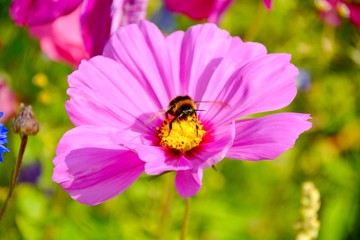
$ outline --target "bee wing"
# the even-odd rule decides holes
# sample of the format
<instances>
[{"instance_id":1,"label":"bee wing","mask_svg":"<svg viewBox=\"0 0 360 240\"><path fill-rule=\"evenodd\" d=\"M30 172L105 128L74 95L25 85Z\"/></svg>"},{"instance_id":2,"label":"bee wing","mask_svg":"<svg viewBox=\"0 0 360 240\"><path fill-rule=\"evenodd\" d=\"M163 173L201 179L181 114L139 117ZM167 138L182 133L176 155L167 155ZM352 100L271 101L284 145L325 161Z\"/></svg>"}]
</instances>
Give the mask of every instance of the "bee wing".
<instances>
[{"instance_id":1,"label":"bee wing","mask_svg":"<svg viewBox=\"0 0 360 240\"><path fill-rule=\"evenodd\" d=\"M168 108L162 109L157 112L154 113L150 115L149 119L146 120L145 124L148 125L157 119L162 115L166 113L170 108L169 106Z\"/></svg>"},{"instance_id":2,"label":"bee wing","mask_svg":"<svg viewBox=\"0 0 360 240\"><path fill-rule=\"evenodd\" d=\"M197 112L202 112L198 114L199 117L203 117L206 115L210 114L210 111L212 115L214 114L216 115L220 113L226 109L228 112L231 107L228 103L220 101L196 101L195 103L198 107Z\"/></svg>"},{"instance_id":3,"label":"bee wing","mask_svg":"<svg viewBox=\"0 0 360 240\"><path fill-rule=\"evenodd\" d=\"M231 108L229 104L225 102L219 101L195 101L196 106L197 105L206 104L204 105L209 104L214 105L220 108L220 107L223 108ZM204 109L199 109L196 111L207 111Z\"/></svg>"}]
</instances>

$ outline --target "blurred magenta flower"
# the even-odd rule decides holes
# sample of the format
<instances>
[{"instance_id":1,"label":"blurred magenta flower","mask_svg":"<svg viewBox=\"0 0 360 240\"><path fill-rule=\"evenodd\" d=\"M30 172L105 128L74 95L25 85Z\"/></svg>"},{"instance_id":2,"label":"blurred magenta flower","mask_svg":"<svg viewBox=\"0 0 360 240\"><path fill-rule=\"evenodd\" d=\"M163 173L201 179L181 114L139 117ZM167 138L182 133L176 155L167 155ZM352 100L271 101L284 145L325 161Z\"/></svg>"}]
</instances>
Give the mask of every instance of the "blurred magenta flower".
<instances>
[{"instance_id":1,"label":"blurred magenta flower","mask_svg":"<svg viewBox=\"0 0 360 240\"><path fill-rule=\"evenodd\" d=\"M55 166L52 179L70 193L71 197L82 203L93 205L100 203L123 192L144 172L150 175L158 175L168 171L176 171L175 183L178 193L185 198L195 195L201 188L204 169L211 167L226 158L255 161L275 158L293 146L299 135L311 127L308 114L292 113L279 113L257 118L243 118L251 114L276 110L284 107L291 103L297 92L295 80L299 70L290 63L291 56L287 54L268 54L266 49L262 44L242 41L239 37L231 37L228 32L220 29L215 24L202 24L191 27L186 32L177 31L165 37L155 25L147 21L141 21L121 28L113 35L104 50L103 56L97 56L81 63L78 70L74 71L68 78L70 99L66 104L66 109L75 128L64 134L58 145L56 155L53 161ZM190 110L191 100L187 99L182 107L177 105L183 112L170 120L165 116L173 115L167 106L174 97L187 95L197 102L198 112L186 115Z\"/></svg>"},{"instance_id":2,"label":"blurred magenta flower","mask_svg":"<svg viewBox=\"0 0 360 240\"><path fill-rule=\"evenodd\" d=\"M0 76L0 112L3 112L3 116L0 120L0 122L4 122L6 121L12 116L16 113L18 105L18 99L14 92L10 89L5 80L3 80Z\"/></svg>"},{"instance_id":3,"label":"blurred magenta flower","mask_svg":"<svg viewBox=\"0 0 360 240\"><path fill-rule=\"evenodd\" d=\"M265 6L268 10L272 9L272 0L263 0L263 2Z\"/></svg>"},{"instance_id":4,"label":"blurred magenta flower","mask_svg":"<svg viewBox=\"0 0 360 240\"><path fill-rule=\"evenodd\" d=\"M51 22L59 17L63 16L71 12L75 9L81 4L82 0L13 0L10 7L10 14L17 24L26 26L30 26L39 25Z\"/></svg>"},{"instance_id":5,"label":"blurred magenta flower","mask_svg":"<svg viewBox=\"0 0 360 240\"><path fill-rule=\"evenodd\" d=\"M221 17L224 13L230 6L234 0L184 0L180 1L176 0L165 0L165 7L170 11L184 14L188 16L193 19L198 20L207 19L208 22L214 23L218 23ZM272 0L262 0L267 9L272 9Z\"/></svg>"},{"instance_id":6,"label":"blurred magenta flower","mask_svg":"<svg viewBox=\"0 0 360 240\"><path fill-rule=\"evenodd\" d=\"M360 27L360 3L350 2L352 1L338 0L315 0L315 5L320 13L320 17L328 24L335 27L340 26L342 17L347 18L352 22L355 26Z\"/></svg>"},{"instance_id":7,"label":"blurred magenta flower","mask_svg":"<svg viewBox=\"0 0 360 240\"><path fill-rule=\"evenodd\" d=\"M208 22L218 23L221 16L226 11L233 1L234 0L185 0L181 1L175 0L166 0L164 1L166 9L173 12L185 14L191 18L197 20L207 19Z\"/></svg>"},{"instance_id":8,"label":"blurred magenta flower","mask_svg":"<svg viewBox=\"0 0 360 240\"><path fill-rule=\"evenodd\" d=\"M2 155L2 153L7 152L9 152L9 149L8 149L2 145L7 143L7 130L1 122L0 125L0 162L3 162ZM0 119L3 115L3 112L0 112Z\"/></svg>"},{"instance_id":9,"label":"blurred magenta flower","mask_svg":"<svg viewBox=\"0 0 360 240\"><path fill-rule=\"evenodd\" d=\"M79 64L82 59L88 59L93 56L100 55L112 32L119 28L120 26L136 22L145 17L147 4L147 0L86 0L88 1L78 0L73 1L65 0L13 0L10 9L10 15L17 24L30 27L30 32L36 37L40 39L42 49L54 60L59 60L67 62L75 66Z\"/></svg>"}]
</instances>

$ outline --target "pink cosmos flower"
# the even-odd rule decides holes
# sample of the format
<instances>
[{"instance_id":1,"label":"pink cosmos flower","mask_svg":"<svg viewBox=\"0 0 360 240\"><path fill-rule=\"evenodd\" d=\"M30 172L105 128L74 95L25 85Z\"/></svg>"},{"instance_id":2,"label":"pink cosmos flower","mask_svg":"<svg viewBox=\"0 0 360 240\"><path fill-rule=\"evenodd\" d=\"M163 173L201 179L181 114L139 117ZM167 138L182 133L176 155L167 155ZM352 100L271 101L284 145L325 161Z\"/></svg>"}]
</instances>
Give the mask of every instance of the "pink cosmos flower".
<instances>
[{"instance_id":1,"label":"pink cosmos flower","mask_svg":"<svg viewBox=\"0 0 360 240\"><path fill-rule=\"evenodd\" d=\"M218 23L221 17L224 13L230 6L234 0L184 0L180 1L176 0L165 0L165 7L170 11L184 14L188 16L193 19L198 20L207 19L208 22L214 23ZM265 6L269 11L272 7L272 0L262 0Z\"/></svg>"},{"instance_id":2,"label":"pink cosmos flower","mask_svg":"<svg viewBox=\"0 0 360 240\"><path fill-rule=\"evenodd\" d=\"M337 27L341 25L342 17L348 18L355 26L360 27L360 3L352 3L348 1L340 0L315 0L315 4L320 13L320 17L327 23L332 26Z\"/></svg>"},{"instance_id":3,"label":"pink cosmos flower","mask_svg":"<svg viewBox=\"0 0 360 240\"><path fill-rule=\"evenodd\" d=\"M133 24L123 27L113 34L105 48L103 56L96 56L88 61L83 60L78 69L68 77L69 85L68 93L71 99L66 103L66 109L75 127L62 136L57 148L52 179L70 193L71 197L82 203L93 205L98 204L123 192L144 173L151 175L157 175L169 171L176 171L175 185L179 194L185 198L195 195L202 186L203 171L226 158L255 161L275 158L286 150L292 147L299 135L311 127L308 114L292 113L278 113L258 118L244 118L251 114L276 110L287 106L294 99L297 90L295 80L299 70L290 63L290 54L268 54L265 47L258 43L244 42L238 37L233 37L213 24L202 24L191 27L186 32L178 31L165 37L155 25L147 21L142 21L138 24ZM176 107L180 114L174 114L175 110L170 101L179 95L183 104L176 103ZM189 97L196 102L198 111L194 112Z\"/></svg>"},{"instance_id":4,"label":"pink cosmos flower","mask_svg":"<svg viewBox=\"0 0 360 240\"><path fill-rule=\"evenodd\" d=\"M10 9L10 15L18 25L29 26L31 34L40 39L42 50L46 52L51 59L56 60L64 61L76 66L79 64L82 59L88 59L93 56L100 55L112 32L116 31L120 26L137 22L145 17L147 4L147 0L89 0L85 1L81 0L72 1L66 0L13 0Z\"/></svg>"}]
</instances>

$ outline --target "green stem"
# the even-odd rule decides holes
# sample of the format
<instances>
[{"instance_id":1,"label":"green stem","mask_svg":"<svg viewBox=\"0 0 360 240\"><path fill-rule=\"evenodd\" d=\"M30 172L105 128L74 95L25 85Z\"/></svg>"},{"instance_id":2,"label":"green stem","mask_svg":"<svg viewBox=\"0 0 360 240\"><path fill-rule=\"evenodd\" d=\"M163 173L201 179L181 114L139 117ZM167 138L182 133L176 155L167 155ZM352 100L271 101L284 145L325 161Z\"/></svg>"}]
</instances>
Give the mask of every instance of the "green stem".
<instances>
[{"instance_id":1,"label":"green stem","mask_svg":"<svg viewBox=\"0 0 360 240\"><path fill-rule=\"evenodd\" d=\"M185 201L185 209L183 221L182 227L181 231L180 240L184 240L186 239L187 231L189 223L190 217L190 198L186 198Z\"/></svg>"},{"instance_id":2,"label":"green stem","mask_svg":"<svg viewBox=\"0 0 360 240\"><path fill-rule=\"evenodd\" d=\"M166 234L164 229L167 229L166 226L169 216L171 208L173 201L173 192L172 179L172 175L168 173L164 176L163 194L161 203L161 207L160 218L157 231L157 236L159 240L162 239L166 239Z\"/></svg>"},{"instance_id":3,"label":"green stem","mask_svg":"<svg viewBox=\"0 0 360 240\"><path fill-rule=\"evenodd\" d=\"M28 136L27 135L23 135L21 139L21 144L17 161L16 166L13 173L12 178L12 179L9 191L3 206L2 207L0 214L0 222L7 208L8 203L11 197L15 187L20 170L24 153L26 148Z\"/></svg>"},{"instance_id":4,"label":"green stem","mask_svg":"<svg viewBox=\"0 0 360 240\"><path fill-rule=\"evenodd\" d=\"M264 6L262 2L260 2L255 16L244 38L245 41L253 41L259 31L262 24L267 11Z\"/></svg>"}]
</instances>

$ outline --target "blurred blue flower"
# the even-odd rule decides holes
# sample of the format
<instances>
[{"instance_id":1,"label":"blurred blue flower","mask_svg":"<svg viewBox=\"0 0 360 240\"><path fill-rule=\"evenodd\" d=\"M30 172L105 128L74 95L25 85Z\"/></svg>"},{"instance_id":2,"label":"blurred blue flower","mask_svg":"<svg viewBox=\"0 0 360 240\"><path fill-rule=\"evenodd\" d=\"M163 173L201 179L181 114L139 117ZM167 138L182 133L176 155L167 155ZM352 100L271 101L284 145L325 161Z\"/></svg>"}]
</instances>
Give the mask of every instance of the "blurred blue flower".
<instances>
[{"instance_id":1,"label":"blurred blue flower","mask_svg":"<svg viewBox=\"0 0 360 240\"><path fill-rule=\"evenodd\" d=\"M7 130L1 122L0 124L0 161L1 163L3 161L2 157L2 153L4 152L8 152L9 150L5 147L2 145L7 143ZM0 112L0 119L3 115L3 112Z\"/></svg>"},{"instance_id":2,"label":"blurred blue flower","mask_svg":"<svg viewBox=\"0 0 360 240\"><path fill-rule=\"evenodd\" d=\"M305 69L300 69L298 77L296 79L296 83L297 87L300 91L304 92L308 91L311 85L311 76L309 72Z\"/></svg>"},{"instance_id":3,"label":"blurred blue flower","mask_svg":"<svg viewBox=\"0 0 360 240\"><path fill-rule=\"evenodd\" d=\"M155 23L163 32L168 33L175 31L177 28L177 26L174 15L163 6L159 9L159 11L154 14L151 19L151 21Z\"/></svg>"},{"instance_id":4,"label":"blurred blue flower","mask_svg":"<svg viewBox=\"0 0 360 240\"><path fill-rule=\"evenodd\" d=\"M40 176L42 171L42 167L40 161L36 161L29 164L22 166L18 179L18 182L25 182L35 184Z\"/></svg>"}]
</instances>

